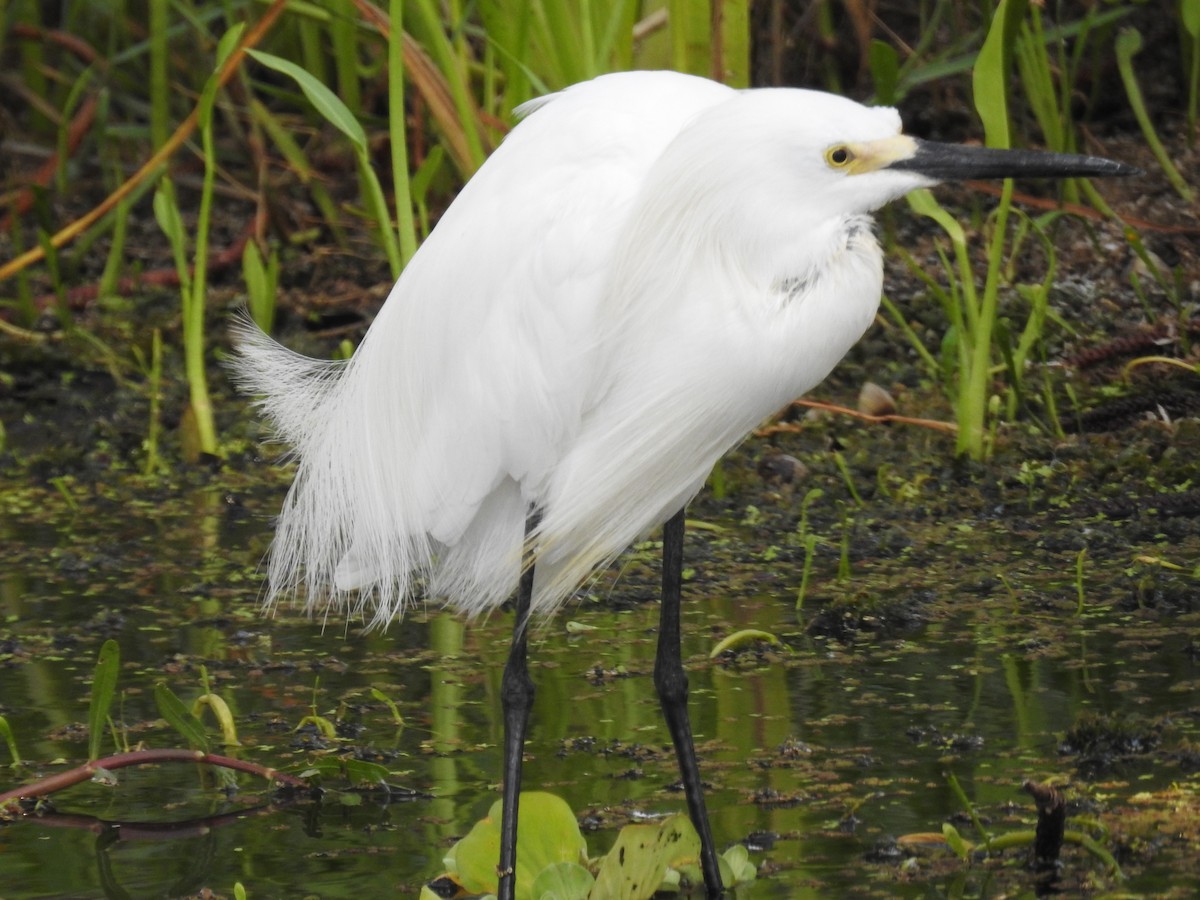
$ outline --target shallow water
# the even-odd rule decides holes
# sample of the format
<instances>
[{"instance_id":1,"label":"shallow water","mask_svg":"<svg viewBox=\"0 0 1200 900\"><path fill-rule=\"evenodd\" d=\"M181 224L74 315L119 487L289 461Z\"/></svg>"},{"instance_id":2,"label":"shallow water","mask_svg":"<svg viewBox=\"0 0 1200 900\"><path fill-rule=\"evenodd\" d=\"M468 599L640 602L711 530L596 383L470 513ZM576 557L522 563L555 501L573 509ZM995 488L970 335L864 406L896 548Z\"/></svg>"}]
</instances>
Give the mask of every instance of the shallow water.
<instances>
[{"instance_id":1,"label":"shallow water","mask_svg":"<svg viewBox=\"0 0 1200 900\"><path fill-rule=\"evenodd\" d=\"M323 624L285 613L266 621L257 613L255 565L265 548L279 488L204 485L159 496L124 485L68 483L62 491L31 491L10 500L2 529L12 562L0 579L0 706L32 767L5 772L3 787L83 761L89 680L99 646L109 636L120 642L123 664L113 720L130 746L176 747L184 742L158 718L152 687L162 680L188 703L200 693L200 665L236 715L244 758L301 772L317 754L350 751L388 766L391 783L417 795L385 803L372 794L353 806L335 791L320 801L275 802L263 782L241 775L237 794L205 790L190 764L119 771L119 786L81 785L53 796L54 816L22 818L0 827L3 897L183 896L206 887L226 895L239 880L253 897L412 895L443 870L442 855L496 799L500 754L499 681L511 625L507 612L469 627L443 612L413 615L384 634L349 631L340 617ZM1186 754L1130 752L1103 759L1098 771L1081 772L1079 756L1060 753L1064 734L1090 712L1160 734L1162 747L1200 744L1200 667L1195 649L1200 619L1193 611L1141 609L1110 600L1111 585L1093 575L1083 615L1074 615L1075 584L1015 529L958 528L954 543L917 547L946 566L905 568L889 557L857 562L848 582L837 581L836 561L820 560L800 621L793 607L800 574L793 557L763 553L761 535L744 520L689 536L689 559L697 562L685 601L685 652L692 678L691 707L715 836L722 846L749 839L764 873L738 897L990 895L1029 888L1033 877L1015 860L966 866L943 852L905 863L875 852L896 835L940 831L945 820L977 840L946 777L953 773L994 833L1033 826L1033 805L1019 787L1025 780L1069 775L1072 795L1090 815L1176 783L1196 785ZM538 692L525 769L525 788L555 791L582 817L593 856L607 848L622 823L682 810L674 763L650 683L658 606L638 599L653 596L654 547L635 553L614 585L610 577L539 632L531 647ZM938 584L936 601L872 634L869 611L843 641L802 625L852 591L865 592L883 624L891 601L930 593L921 573ZM1167 842L1155 855L1124 854L1131 893L1187 896L1200 884L1186 851ZM748 626L779 634L787 646L710 662L708 652L721 637ZM1115 887L1096 860L1068 847L1065 883ZM295 728L311 709L338 721L343 740L327 745ZM406 723L398 728L369 688L377 687L396 703ZM1004 582L996 580L996 553L1012 561ZM567 622L595 629L568 635Z\"/></svg>"}]
</instances>

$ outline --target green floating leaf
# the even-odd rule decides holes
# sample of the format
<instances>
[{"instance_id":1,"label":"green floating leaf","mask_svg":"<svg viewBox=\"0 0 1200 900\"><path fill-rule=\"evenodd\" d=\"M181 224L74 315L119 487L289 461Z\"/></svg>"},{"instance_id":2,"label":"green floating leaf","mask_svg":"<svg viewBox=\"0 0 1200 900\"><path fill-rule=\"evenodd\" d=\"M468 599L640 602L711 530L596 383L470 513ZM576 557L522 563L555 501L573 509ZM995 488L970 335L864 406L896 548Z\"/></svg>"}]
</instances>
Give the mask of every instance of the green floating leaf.
<instances>
[{"instance_id":1,"label":"green floating leaf","mask_svg":"<svg viewBox=\"0 0 1200 900\"><path fill-rule=\"evenodd\" d=\"M159 682L155 687L155 698L160 714L167 722L181 734L190 746L205 753L209 752L209 742L203 724L171 690L165 683Z\"/></svg>"},{"instance_id":2,"label":"green floating leaf","mask_svg":"<svg viewBox=\"0 0 1200 900\"><path fill-rule=\"evenodd\" d=\"M304 69L294 63L275 55L256 50L246 50L248 54L262 64L292 78L297 84L318 113L350 140L359 152L365 154L368 149L365 131L348 107L325 85Z\"/></svg>"},{"instance_id":3,"label":"green floating leaf","mask_svg":"<svg viewBox=\"0 0 1200 900\"><path fill-rule=\"evenodd\" d=\"M551 865L543 869L534 880L531 889L531 897L535 900L587 900L596 880L591 873L579 863L562 861Z\"/></svg>"},{"instance_id":4,"label":"green floating leaf","mask_svg":"<svg viewBox=\"0 0 1200 900\"><path fill-rule=\"evenodd\" d=\"M660 825L629 825L622 829L613 848L605 857L597 874L593 896L621 900L641 900L652 897L663 882L668 869L685 869L693 873L700 853L700 841L691 823L684 815L667 817Z\"/></svg>"},{"instance_id":5,"label":"green floating leaf","mask_svg":"<svg viewBox=\"0 0 1200 900\"><path fill-rule=\"evenodd\" d=\"M582 863L586 861L586 845L574 815L565 801L555 795L544 792L524 792L520 795L518 817L517 862L515 877L516 894L520 897L538 896L531 893L534 881L546 868L561 862ZM499 856L502 801L496 801L485 818L476 823L472 830L451 849L445 861L448 868L468 891L476 893L495 893L498 889L496 866Z\"/></svg>"},{"instance_id":6,"label":"green floating leaf","mask_svg":"<svg viewBox=\"0 0 1200 900\"><path fill-rule=\"evenodd\" d=\"M757 868L750 858L748 850L745 845L739 843L730 847L722 854L722 858L729 866L732 872L733 884L740 884L754 881L757 876Z\"/></svg>"},{"instance_id":7,"label":"green floating leaf","mask_svg":"<svg viewBox=\"0 0 1200 900\"><path fill-rule=\"evenodd\" d=\"M93 760L99 757L101 744L115 692L120 662L120 649L115 640L110 639L105 641L100 651L94 673L89 710L89 759Z\"/></svg>"},{"instance_id":8,"label":"green floating leaf","mask_svg":"<svg viewBox=\"0 0 1200 900\"><path fill-rule=\"evenodd\" d=\"M773 634L765 631L754 629L744 629L727 636L716 645L710 653L710 658L716 658L726 651L735 650L752 643L763 642L776 646L782 646L781 640Z\"/></svg>"}]
</instances>

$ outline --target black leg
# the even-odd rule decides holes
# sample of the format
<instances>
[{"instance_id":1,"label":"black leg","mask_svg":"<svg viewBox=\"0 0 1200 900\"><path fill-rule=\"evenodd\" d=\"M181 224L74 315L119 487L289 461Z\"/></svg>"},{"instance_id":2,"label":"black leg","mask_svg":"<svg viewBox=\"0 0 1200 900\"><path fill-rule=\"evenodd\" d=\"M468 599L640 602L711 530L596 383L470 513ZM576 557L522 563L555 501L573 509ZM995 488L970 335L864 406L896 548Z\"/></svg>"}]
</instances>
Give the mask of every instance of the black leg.
<instances>
[{"instance_id":1,"label":"black leg","mask_svg":"<svg viewBox=\"0 0 1200 900\"><path fill-rule=\"evenodd\" d=\"M528 623L534 576L533 564L529 563L523 572L518 587L513 635L509 657L502 678L501 694L504 722L503 798L500 857L498 868L498 900L513 900L515 888L516 845L519 797L520 793L524 742L536 688L527 670L527 645ZM534 530L540 517L534 510L526 520L526 537Z\"/></svg>"},{"instance_id":2,"label":"black leg","mask_svg":"<svg viewBox=\"0 0 1200 900\"><path fill-rule=\"evenodd\" d=\"M690 816L701 840L701 866L708 898L721 897L723 890L714 844L708 819L687 708L688 682L681 660L680 606L685 523L684 511L680 510L665 523L663 530L662 600L659 635L654 673L654 680L666 722L674 744Z\"/></svg>"}]
</instances>

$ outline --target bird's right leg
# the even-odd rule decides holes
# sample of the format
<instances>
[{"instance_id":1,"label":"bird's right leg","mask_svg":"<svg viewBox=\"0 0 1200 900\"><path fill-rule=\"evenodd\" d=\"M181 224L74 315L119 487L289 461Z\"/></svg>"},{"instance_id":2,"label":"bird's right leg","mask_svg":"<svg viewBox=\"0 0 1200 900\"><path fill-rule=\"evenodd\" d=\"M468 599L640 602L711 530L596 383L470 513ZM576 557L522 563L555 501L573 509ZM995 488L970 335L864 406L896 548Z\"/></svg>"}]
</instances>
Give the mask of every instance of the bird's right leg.
<instances>
[{"instance_id":1,"label":"bird's right leg","mask_svg":"<svg viewBox=\"0 0 1200 900\"><path fill-rule=\"evenodd\" d=\"M654 681L664 715L675 749L690 817L700 838L701 846L701 867L708 897L715 898L723 895L723 887L706 808L687 707L688 681L681 659L680 608L685 520L682 508L663 525L663 558L660 624L654 672Z\"/></svg>"},{"instance_id":2,"label":"bird's right leg","mask_svg":"<svg viewBox=\"0 0 1200 900\"><path fill-rule=\"evenodd\" d=\"M519 798L521 783L524 742L536 688L527 669L527 634L535 567L529 561L522 573L517 592L514 628L509 657L502 677L501 698L504 721L504 760L503 764L501 842L498 876L498 900L513 900L515 889L516 846ZM525 532L528 539L540 519L539 512L534 510L527 516Z\"/></svg>"}]
</instances>

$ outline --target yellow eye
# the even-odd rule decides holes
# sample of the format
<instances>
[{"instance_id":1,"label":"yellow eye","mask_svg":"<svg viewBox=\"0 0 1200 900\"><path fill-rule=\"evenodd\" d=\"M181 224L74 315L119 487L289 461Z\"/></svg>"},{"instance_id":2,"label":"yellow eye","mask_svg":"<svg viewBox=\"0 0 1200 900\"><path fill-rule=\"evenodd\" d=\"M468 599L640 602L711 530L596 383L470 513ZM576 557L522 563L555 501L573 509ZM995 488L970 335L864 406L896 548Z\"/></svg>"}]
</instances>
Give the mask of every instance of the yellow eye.
<instances>
[{"instance_id":1,"label":"yellow eye","mask_svg":"<svg viewBox=\"0 0 1200 900\"><path fill-rule=\"evenodd\" d=\"M825 159L828 165L833 168L844 168L852 162L855 157L852 151L846 145L836 145L826 150L825 155Z\"/></svg>"}]
</instances>

